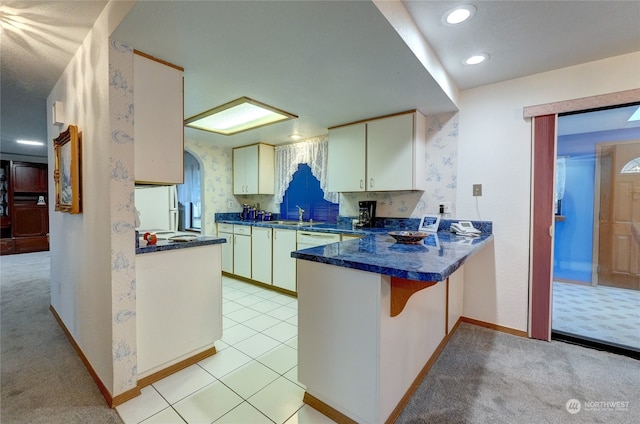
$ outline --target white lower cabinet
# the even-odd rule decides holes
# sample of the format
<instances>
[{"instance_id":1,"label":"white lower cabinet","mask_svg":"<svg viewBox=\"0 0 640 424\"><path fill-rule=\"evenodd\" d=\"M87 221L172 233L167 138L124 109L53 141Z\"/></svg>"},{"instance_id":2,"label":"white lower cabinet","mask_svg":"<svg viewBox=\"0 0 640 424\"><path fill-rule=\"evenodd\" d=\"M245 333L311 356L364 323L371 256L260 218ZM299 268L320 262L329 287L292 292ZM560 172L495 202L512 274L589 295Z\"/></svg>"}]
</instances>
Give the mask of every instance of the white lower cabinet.
<instances>
[{"instance_id":1,"label":"white lower cabinet","mask_svg":"<svg viewBox=\"0 0 640 424\"><path fill-rule=\"evenodd\" d=\"M267 284L272 284L272 229L264 227L252 227L251 244L251 265L252 279Z\"/></svg>"},{"instance_id":2,"label":"white lower cabinet","mask_svg":"<svg viewBox=\"0 0 640 424\"><path fill-rule=\"evenodd\" d=\"M222 271L293 292L297 291L296 259L291 257L292 251L341 241L340 234L316 232L307 232L288 229L243 225L218 223L218 237L225 238L227 243L222 244ZM343 239L348 239L349 235L342 235ZM361 237L359 234L352 237Z\"/></svg>"},{"instance_id":3,"label":"white lower cabinet","mask_svg":"<svg viewBox=\"0 0 640 424\"><path fill-rule=\"evenodd\" d=\"M233 273L234 271L233 263L234 253L233 251L234 247L233 224L228 224L218 223L218 237L225 238L226 242L222 244L222 272Z\"/></svg>"},{"instance_id":4,"label":"white lower cabinet","mask_svg":"<svg viewBox=\"0 0 640 424\"><path fill-rule=\"evenodd\" d=\"M247 278L252 278L251 265L251 226L239 225L234 225L234 237L233 250L234 254L233 263L233 273L236 275Z\"/></svg>"},{"instance_id":5,"label":"white lower cabinet","mask_svg":"<svg viewBox=\"0 0 640 424\"><path fill-rule=\"evenodd\" d=\"M291 257L291 252L296 250L296 231L284 229L273 229L273 274L272 285L292 291L296 291L296 259Z\"/></svg>"}]
</instances>

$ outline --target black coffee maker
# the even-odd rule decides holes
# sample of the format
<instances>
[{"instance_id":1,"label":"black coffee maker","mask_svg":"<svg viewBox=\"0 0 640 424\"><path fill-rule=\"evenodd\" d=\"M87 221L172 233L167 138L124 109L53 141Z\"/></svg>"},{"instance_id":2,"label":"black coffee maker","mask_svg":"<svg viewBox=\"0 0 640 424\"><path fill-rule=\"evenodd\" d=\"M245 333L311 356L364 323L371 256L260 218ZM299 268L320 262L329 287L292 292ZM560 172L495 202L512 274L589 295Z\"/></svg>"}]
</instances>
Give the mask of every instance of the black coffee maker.
<instances>
[{"instance_id":1,"label":"black coffee maker","mask_svg":"<svg viewBox=\"0 0 640 424\"><path fill-rule=\"evenodd\" d=\"M358 222L356 223L356 227L361 228L370 228L374 226L374 222L376 213L376 201L359 201L359 207Z\"/></svg>"}]
</instances>

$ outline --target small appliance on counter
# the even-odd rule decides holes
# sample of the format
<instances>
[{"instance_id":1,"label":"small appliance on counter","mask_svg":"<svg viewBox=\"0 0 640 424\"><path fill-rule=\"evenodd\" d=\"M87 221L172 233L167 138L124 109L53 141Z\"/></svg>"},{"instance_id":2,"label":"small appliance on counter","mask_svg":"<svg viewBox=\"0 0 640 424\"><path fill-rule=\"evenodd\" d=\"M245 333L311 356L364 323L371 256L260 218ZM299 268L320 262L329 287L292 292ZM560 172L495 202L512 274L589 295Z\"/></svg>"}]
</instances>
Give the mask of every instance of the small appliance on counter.
<instances>
[{"instance_id":1,"label":"small appliance on counter","mask_svg":"<svg viewBox=\"0 0 640 424\"><path fill-rule=\"evenodd\" d=\"M247 204L242 204L242 211L240 214L240 219L244 221L272 221L272 213L260 209L258 202L257 206L251 206Z\"/></svg>"},{"instance_id":2,"label":"small appliance on counter","mask_svg":"<svg viewBox=\"0 0 640 424\"><path fill-rule=\"evenodd\" d=\"M256 212L256 208L247 204L243 204L242 207L241 218L242 220L251 221L255 220Z\"/></svg>"},{"instance_id":3,"label":"small appliance on counter","mask_svg":"<svg viewBox=\"0 0 640 424\"><path fill-rule=\"evenodd\" d=\"M359 209L358 220L355 226L358 228L370 228L374 226L374 222L376 213L376 201L359 201Z\"/></svg>"}]
</instances>

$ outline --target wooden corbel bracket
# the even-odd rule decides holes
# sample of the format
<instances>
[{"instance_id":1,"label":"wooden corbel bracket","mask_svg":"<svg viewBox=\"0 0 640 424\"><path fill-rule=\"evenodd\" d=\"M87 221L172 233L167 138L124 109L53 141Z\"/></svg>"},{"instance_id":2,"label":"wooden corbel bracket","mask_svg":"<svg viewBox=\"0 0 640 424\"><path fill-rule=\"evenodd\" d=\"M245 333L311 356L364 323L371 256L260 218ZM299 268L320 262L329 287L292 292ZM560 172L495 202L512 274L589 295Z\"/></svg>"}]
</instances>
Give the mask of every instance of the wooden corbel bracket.
<instances>
[{"instance_id":1,"label":"wooden corbel bracket","mask_svg":"<svg viewBox=\"0 0 640 424\"><path fill-rule=\"evenodd\" d=\"M406 279L398 277L391 277L390 309L390 316L394 317L400 314L403 310L410 297L415 293L419 291L435 285L437 281L418 281Z\"/></svg>"}]
</instances>

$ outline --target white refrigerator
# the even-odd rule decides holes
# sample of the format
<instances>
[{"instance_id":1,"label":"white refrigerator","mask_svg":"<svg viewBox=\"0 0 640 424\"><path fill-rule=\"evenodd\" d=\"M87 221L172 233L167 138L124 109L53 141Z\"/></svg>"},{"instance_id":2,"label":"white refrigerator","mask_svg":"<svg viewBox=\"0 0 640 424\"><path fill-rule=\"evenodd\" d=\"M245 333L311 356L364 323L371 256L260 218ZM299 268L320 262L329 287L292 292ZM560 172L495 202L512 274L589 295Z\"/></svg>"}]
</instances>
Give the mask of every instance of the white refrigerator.
<instances>
[{"instance_id":1,"label":"white refrigerator","mask_svg":"<svg viewBox=\"0 0 640 424\"><path fill-rule=\"evenodd\" d=\"M141 233L148 231L158 232L177 231L178 227L178 203L176 185L169 186L136 186L135 191L135 206L139 214L140 224L138 228Z\"/></svg>"}]
</instances>

